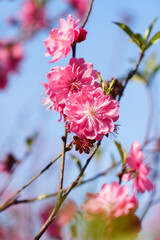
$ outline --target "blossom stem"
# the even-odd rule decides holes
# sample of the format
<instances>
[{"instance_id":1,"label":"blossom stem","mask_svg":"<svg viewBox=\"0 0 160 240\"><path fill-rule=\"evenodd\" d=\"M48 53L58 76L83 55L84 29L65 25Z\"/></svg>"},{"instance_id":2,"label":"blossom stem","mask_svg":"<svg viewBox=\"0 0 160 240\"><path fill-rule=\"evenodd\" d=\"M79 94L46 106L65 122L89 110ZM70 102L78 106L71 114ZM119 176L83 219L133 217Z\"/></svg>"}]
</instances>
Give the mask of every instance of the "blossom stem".
<instances>
[{"instance_id":1,"label":"blossom stem","mask_svg":"<svg viewBox=\"0 0 160 240\"><path fill-rule=\"evenodd\" d=\"M34 240L36 240L40 239L43 234L51 223L55 218L56 215L59 209L66 198L70 192L74 187L78 185L80 178L82 177L85 170L93 157L98 149L101 143L101 139L94 148L94 149L90 156L87 160L86 163L82 169L80 173L74 182L72 182L70 186L66 191L63 196L60 199L59 198L55 207L51 213L49 217L45 223L42 227L38 234L35 236Z\"/></svg>"},{"instance_id":2,"label":"blossom stem","mask_svg":"<svg viewBox=\"0 0 160 240\"><path fill-rule=\"evenodd\" d=\"M89 158L87 159L86 163L82 169L80 173L74 182L72 182L72 183L68 189L66 191L64 195L64 198L66 198L72 189L78 184L80 179L83 175L85 170L93 157L97 151L101 143L101 140L99 141L98 142L94 148L94 149Z\"/></svg>"},{"instance_id":3,"label":"blossom stem","mask_svg":"<svg viewBox=\"0 0 160 240\"><path fill-rule=\"evenodd\" d=\"M93 1L95 0L91 0L89 6L88 5L88 10L84 20L81 26L81 28L84 28L85 25L88 20L90 14L92 9Z\"/></svg>"},{"instance_id":4,"label":"blossom stem","mask_svg":"<svg viewBox=\"0 0 160 240\"><path fill-rule=\"evenodd\" d=\"M72 57L75 57L76 53L76 44L75 42L72 46Z\"/></svg>"},{"instance_id":5,"label":"blossom stem","mask_svg":"<svg viewBox=\"0 0 160 240\"><path fill-rule=\"evenodd\" d=\"M30 180L22 187L17 191L4 203L0 206L0 212L4 210L10 205L11 205L12 201L11 203L12 199L14 203L15 199L14 198L23 190L27 187L36 179L43 173L47 170L48 170L51 165L62 156L62 153L61 153L54 159L43 169ZM71 150L72 142L69 144L68 144L65 151L67 151Z\"/></svg>"},{"instance_id":6,"label":"blossom stem","mask_svg":"<svg viewBox=\"0 0 160 240\"><path fill-rule=\"evenodd\" d=\"M61 166L60 179L59 190L58 194L58 198L59 200L62 196L63 190L62 192L63 184L64 172L65 158L66 140L67 142L67 130L65 127L65 133L63 137L62 135L63 144L62 157Z\"/></svg>"}]
</instances>

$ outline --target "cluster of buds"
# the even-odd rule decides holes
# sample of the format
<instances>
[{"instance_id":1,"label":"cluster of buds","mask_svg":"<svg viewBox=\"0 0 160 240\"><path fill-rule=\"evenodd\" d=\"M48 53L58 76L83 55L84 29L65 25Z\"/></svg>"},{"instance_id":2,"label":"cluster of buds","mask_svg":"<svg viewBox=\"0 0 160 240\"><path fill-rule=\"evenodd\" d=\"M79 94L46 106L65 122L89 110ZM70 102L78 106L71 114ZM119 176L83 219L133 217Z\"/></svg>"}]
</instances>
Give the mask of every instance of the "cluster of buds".
<instances>
[{"instance_id":1,"label":"cluster of buds","mask_svg":"<svg viewBox=\"0 0 160 240\"><path fill-rule=\"evenodd\" d=\"M82 139L77 136L73 136L73 144L75 145L75 149L77 152L78 150L80 154L84 152L87 154L91 153L90 152L90 148L94 147L95 140L91 140L87 139L86 138Z\"/></svg>"}]
</instances>

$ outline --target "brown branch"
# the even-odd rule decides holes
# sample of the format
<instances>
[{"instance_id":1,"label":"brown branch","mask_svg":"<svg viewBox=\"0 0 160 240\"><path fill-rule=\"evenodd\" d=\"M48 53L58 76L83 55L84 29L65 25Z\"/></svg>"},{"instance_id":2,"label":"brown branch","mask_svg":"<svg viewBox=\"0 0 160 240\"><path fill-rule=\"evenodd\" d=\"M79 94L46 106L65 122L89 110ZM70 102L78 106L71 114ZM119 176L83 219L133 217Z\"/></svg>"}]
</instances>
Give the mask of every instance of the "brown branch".
<instances>
[{"instance_id":1,"label":"brown branch","mask_svg":"<svg viewBox=\"0 0 160 240\"><path fill-rule=\"evenodd\" d=\"M129 81L134 75L136 73L141 61L144 56L144 54L145 53L141 52L140 56L136 64L134 69L129 73L125 81L125 83L123 87L123 89L120 95L119 96L118 100L119 102L127 85Z\"/></svg>"},{"instance_id":2,"label":"brown branch","mask_svg":"<svg viewBox=\"0 0 160 240\"><path fill-rule=\"evenodd\" d=\"M80 173L76 179L70 186L66 191L63 196L60 199L59 198L55 207L51 213L49 217L45 223L42 227L38 234L35 236L34 240L36 240L40 239L43 234L51 223L55 218L56 215L59 209L66 198L70 192L78 183L80 179L83 175L84 172L94 155L99 147L101 143L101 141L99 141L95 147L89 158L87 159L86 163L82 169Z\"/></svg>"},{"instance_id":3,"label":"brown branch","mask_svg":"<svg viewBox=\"0 0 160 240\"><path fill-rule=\"evenodd\" d=\"M15 199L13 203L7 206L9 207L13 205L28 203L34 202L46 199L57 196L58 194L58 192L54 192L56 193L47 194L45 193L33 198L27 199L23 199L19 200ZM101 177L105 176L112 170L116 167L120 165L121 162L116 162L118 163L113 164L108 168L102 172L90 178L80 182L76 187L78 187L90 182L91 182ZM63 193L67 191L67 189L65 189L62 191Z\"/></svg>"},{"instance_id":4,"label":"brown branch","mask_svg":"<svg viewBox=\"0 0 160 240\"><path fill-rule=\"evenodd\" d=\"M87 22L92 9L93 1L95 0L91 0L89 5L87 13L83 22L81 26L81 28L85 28L84 27Z\"/></svg>"},{"instance_id":5,"label":"brown branch","mask_svg":"<svg viewBox=\"0 0 160 240\"><path fill-rule=\"evenodd\" d=\"M44 172L57 160L62 156L62 153L60 153L57 157L50 162L46 167L37 174L22 187L17 191L4 203L0 206L0 212L4 210L9 206L7 205L11 205L11 203L12 199L14 203L15 200L13 199L23 190L27 187L36 179ZM66 151L69 151L71 149L72 143L72 142L66 147Z\"/></svg>"}]
</instances>

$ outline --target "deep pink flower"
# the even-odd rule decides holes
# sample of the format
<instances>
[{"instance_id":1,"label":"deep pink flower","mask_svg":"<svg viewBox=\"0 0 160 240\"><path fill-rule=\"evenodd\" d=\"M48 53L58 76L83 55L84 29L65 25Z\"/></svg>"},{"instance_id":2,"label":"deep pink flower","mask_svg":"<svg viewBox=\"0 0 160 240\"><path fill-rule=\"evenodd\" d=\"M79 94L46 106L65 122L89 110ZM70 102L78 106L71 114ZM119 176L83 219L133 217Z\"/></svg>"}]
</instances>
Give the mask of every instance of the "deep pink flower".
<instances>
[{"instance_id":1,"label":"deep pink flower","mask_svg":"<svg viewBox=\"0 0 160 240\"><path fill-rule=\"evenodd\" d=\"M79 18L82 18L83 17L87 10L88 4L88 0L64 0L69 3L73 9L75 9Z\"/></svg>"},{"instance_id":2,"label":"deep pink flower","mask_svg":"<svg viewBox=\"0 0 160 240\"><path fill-rule=\"evenodd\" d=\"M83 29L78 27L79 21L81 20L77 20L76 23L71 15L68 15L67 20L67 22L65 19L61 18L59 23L59 27L58 29L54 29L54 28L50 31L49 36L48 38L44 40L44 44L47 49L45 56L52 56L52 58L50 62L54 62L58 60L64 56L67 57L71 49L72 44L77 41L78 42L85 40L87 32L87 31Z\"/></svg>"},{"instance_id":3,"label":"deep pink flower","mask_svg":"<svg viewBox=\"0 0 160 240\"><path fill-rule=\"evenodd\" d=\"M18 165L18 161L11 153L7 155L4 161L0 162L0 172L4 172L9 174L10 173L13 171L16 165L17 163Z\"/></svg>"},{"instance_id":4,"label":"deep pink flower","mask_svg":"<svg viewBox=\"0 0 160 240\"><path fill-rule=\"evenodd\" d=\"M1 69L0 67L0 90L5 89L7 85L8 81L7 73L3 68Z\"/></svg>"},{"instance_id":5,"label":"deep pink flower","mask_svg":"<svg viewBox=\"0 0 160 240\"><path fill-rule=\"evenodd\" d=\"M134 194L138 191L142 193L146 190L150 191L154 189L154 185L152 183L147 177L150 171L149 167L143 163L144 161L144 156L140 148L138 141L134 141L131 147L130 153L127 155L126 160L127 165L128 163L129 169L127 169L131 172L124 174L123 179L124 181L128 181L132 179L134 179L133 186L133 190Z\"/></svg>"},{"instance_id":6,"label":"deep pink flower","mask_svg":"<svg viewBox=\"0 0 160 240\"><path fill-rule=\"evenodd\" d=\"M24 0L21 10L20 15L20 19L22 26L23 29L26 30L26 28L30 28L39 29L45 28L47 24L46 14L46 10L44 6L45 5L40 4L38 1L34 0L26 0L25 2Z\"/></svg>"},{"instance_id":7,"label":"deep pink flower","mask_svg":"<svg viewBox=\"0 0 160 240\"><path fill-rule=\"evenodd\" d=\"M69 64L65 67L59 67L59 66L52 68L50 72L47 74L48 84L43 84L46 88L46 92L49 97L45 99L44 104L48 104L50 108L54 107L55 110L60 112L61 113L62 113L68 98L69 97L74 93L76 93L80 91L88 86L95 88L95 84L97 80L96 70L93 70L93 65L90 63L85 63L84 59L82 58L78 59L74 58L71 58Z\"/></svg>"},{"instance_id":8,"label":"deep pink flower","mask_svg":"<svg viewBox=\"0 0 160 240\"><path fill-rule=\"evenodd\" d=\"M102 217L101 218L109 221L115 218L125 216L131 213L134 213L137 208L137 202L135 197L131 195L128 194L129 190L129 186L120 186L118 182L114 182L111 184L104 184L102 188L99 193L95 194L87 194L87 198L86 202L82 205L82 209L85 214L85 218L89 220L92 220L98 217Z\"/></svg>"},{"instance_id":9,"label":"deep pink flower","mask_svg":"<svg viewBox=\"0 0 160 240\"><path fill-rule=\"evenodd\" d=\"M113 132L115 128L114 122L118 120L119 116L119 103L115 100L111 99L108 95L105 95L99 86L96 90L92 91L88 88L86 88L79 92L70 96L67 101L64 109L64 113L66 116L68 131L76 133L80 138L85 138L93 140L101 140L104 135L110 132Z\"/></svg>"}]
</instances>

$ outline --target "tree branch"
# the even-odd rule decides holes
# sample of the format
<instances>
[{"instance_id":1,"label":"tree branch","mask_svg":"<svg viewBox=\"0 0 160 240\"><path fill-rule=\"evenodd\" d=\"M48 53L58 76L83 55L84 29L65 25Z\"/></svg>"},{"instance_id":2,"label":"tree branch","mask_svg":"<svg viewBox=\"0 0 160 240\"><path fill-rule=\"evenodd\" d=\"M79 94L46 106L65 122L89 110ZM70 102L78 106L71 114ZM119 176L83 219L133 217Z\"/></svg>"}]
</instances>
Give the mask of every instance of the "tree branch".
<instances>
[{"instance_id":1,"label":"tree branch","mask_svg":"<svg viewBox=\"0 0 160 240\"><path fill-rule=\"evenodd\" d=\"M90 14L92 9L93 1L95 0L91 0L89 5L87 13L83 22L81 26L81 28L84 28L85 25L88 20Z\"/></svg>"},{"instance_id":2,"label":"tree branch","mask_svg":"<svg viewBox=\"0 0 160 240\"><path fill-rule=\"evenodd\" d=\"M7 205L11 205L11 204L12 199L14 203L14 198L23 190L27 187L36 179L44 172L55 162L56 162L56 160L62 156L62 153L60 153L57 157L50 162L46 167L37 174L22 187L17 191L4 203L0 206L0 212L4 210L9 206ZM72 143L72 142L69 144L68 144L65 151L69 151L71 149Z\"/></svg>"},{"instance_id":3,"label":"tree branch","mask_svg":"<svg viewBox=\"0 0 160 240\"><path fill-rule=\"evenodd\" d=\"M136 64L134 69L129 73L125 81L125 83L123 87L123 89L120 95L119 96L118 100L119 102L127 85L129 81L134 75L136 73L141 61L144 56L144 54L145 53L141 52L140 56Z\"/></svg>"},{"instance_id":4,"label":"tree branch","mask_svg":"<svg viewBox=\"0 0 160 240\"><path fill-rule=\"evenodd\" d=\"M63 196L60 199L59 198L55 207L51 213L49 217L45 223L42 227L38 234L35 236L34 240L36 240L40 239L40 238L46 230L53 220L54 220L57 213L62 204L70 192L78 183L84 172L94 155L99 147L101 143L101 141L98 141L98 142L90 156L87 160L86 163L82 169L80 173L76 179L65 192Z\"/></svg>"}]
</instances>

